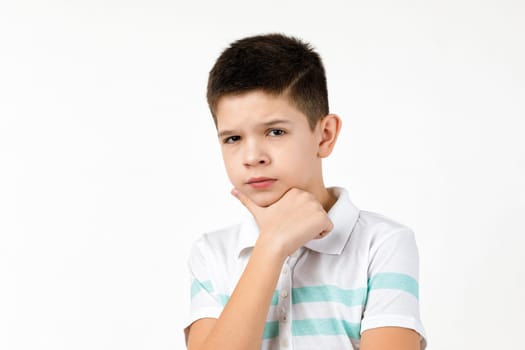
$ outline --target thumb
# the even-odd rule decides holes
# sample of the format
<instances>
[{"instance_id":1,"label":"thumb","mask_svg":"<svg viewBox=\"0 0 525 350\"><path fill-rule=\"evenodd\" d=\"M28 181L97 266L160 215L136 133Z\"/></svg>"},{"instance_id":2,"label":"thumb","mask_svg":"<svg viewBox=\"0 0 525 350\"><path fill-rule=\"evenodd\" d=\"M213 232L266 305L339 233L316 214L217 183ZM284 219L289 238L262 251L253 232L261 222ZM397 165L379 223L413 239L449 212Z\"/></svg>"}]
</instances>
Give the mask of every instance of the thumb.
<instances>
[{"instance_id":1,"label":"thumb","mask_svg":"<svg viewBox=\"0 0 525 350\"><path fill-rule=\"evenodd\" d=\"M256 215L260 207L255 203L247 196L236 188L233 188L231 192L250 212L255 218L257 216Z\"/></svg>"}]
</instances>

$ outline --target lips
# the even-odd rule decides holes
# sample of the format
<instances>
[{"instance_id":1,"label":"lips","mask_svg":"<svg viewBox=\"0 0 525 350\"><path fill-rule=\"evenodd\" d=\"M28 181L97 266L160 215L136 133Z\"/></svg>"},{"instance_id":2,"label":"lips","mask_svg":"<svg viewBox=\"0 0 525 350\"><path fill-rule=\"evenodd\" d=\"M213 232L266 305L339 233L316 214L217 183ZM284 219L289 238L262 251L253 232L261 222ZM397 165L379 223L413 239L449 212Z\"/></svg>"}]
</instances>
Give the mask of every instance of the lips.
<instances>
[{"instance_id":1,"label":"lips","mask_svg":"<svg viewBox=\"0 0 525 350\"><path fill-rule=\"evenodd\" d=\"M250 178L246 183L252 187L256 189L262 189L270 187L276 180L276 179L264 177L257 177L253 178Z\"/></svg>"}]
</instances>

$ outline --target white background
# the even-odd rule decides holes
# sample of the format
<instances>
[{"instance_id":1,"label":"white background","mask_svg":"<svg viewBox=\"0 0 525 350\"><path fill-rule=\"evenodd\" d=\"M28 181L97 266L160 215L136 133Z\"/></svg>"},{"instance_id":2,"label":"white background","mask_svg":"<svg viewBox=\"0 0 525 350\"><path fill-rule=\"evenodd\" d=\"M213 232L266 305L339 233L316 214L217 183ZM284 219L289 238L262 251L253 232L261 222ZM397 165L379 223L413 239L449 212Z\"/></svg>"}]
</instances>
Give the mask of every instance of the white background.
<instances>
[{"instance_id":1,"label":"white background","mask_svg":"<svg viewBox=\"0 0 525 350\"><path fill-rule=\"evenodd\" d=\"M430 350L519 348L524 321L525 147L525 4L521 1L315 1L193 1L105 1L2 1L0 7L0 349L184 349L182 329L190 298L186 263L191 244L200 234L234 222L242 208L231 195L205 96L207 74L217 56L231 41L247 35L277 31L295 35L313 44L323 57L328 77L331 111L340 115L344 122L337 149L325 163L326 184L348 187L353 202L363 209L379 212L409 226L415 230L421 258L420 302Z\"/></svg>"}]
</instances>

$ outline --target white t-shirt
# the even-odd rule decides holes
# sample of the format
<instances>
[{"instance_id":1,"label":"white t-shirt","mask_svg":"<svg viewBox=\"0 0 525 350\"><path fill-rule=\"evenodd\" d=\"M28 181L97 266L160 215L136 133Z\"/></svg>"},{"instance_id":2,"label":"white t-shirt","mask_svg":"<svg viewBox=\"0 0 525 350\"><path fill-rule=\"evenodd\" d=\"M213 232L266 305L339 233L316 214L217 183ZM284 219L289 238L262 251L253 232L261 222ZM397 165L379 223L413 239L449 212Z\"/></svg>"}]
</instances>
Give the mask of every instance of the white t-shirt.
<instances>
[{"instance_id":1,"label":"white t-shirt","mask_svg":"<svg viewBox=\"0 0 525 350\"><path fill-rule=\"evenodd\" d=\"M413 232L409 228L378 214L357 209L351 202L345 189L336 187L330 189L339 198L328 214L334 225L333 230L323 238L310 241L291 256L285 262L268 312L261 349L359 349L361 333L368 329L386 326L395 326L413 329L420 334L422 350L426 347L425 331L420 320L418 286L419 257ZM205 234L194 243L189 263L192 281L191 290L191 311L186 326L201 318L218 318L234 289L247 264L258 235L258 226L250 215L241 223L216 232Z\"/></svg>"}]
</instances>

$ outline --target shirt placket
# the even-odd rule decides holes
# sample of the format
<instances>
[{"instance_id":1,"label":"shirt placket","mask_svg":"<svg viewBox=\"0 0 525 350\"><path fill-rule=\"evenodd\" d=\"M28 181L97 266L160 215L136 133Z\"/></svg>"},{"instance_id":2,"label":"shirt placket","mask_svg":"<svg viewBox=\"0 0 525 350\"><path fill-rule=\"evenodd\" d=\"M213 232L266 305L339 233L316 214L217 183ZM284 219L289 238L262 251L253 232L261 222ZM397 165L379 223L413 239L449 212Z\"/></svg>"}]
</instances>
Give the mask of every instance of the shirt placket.
<instances>
[{"instance_id":1,"label":"shirt placket","mask_svg":"<svg viewBox=\"0 0 525 350\"><path fill-rule=\"evenodd\" d=\"M278 307L279 329L279 341L280 349L287 350L293 349L292 326L292 299L291 301L293 284L293 271L298 258L303 250L300 249L286 259L285 263L283 265L281 273L278 293L279 295Z\"/></svg>"}]
</instances>

